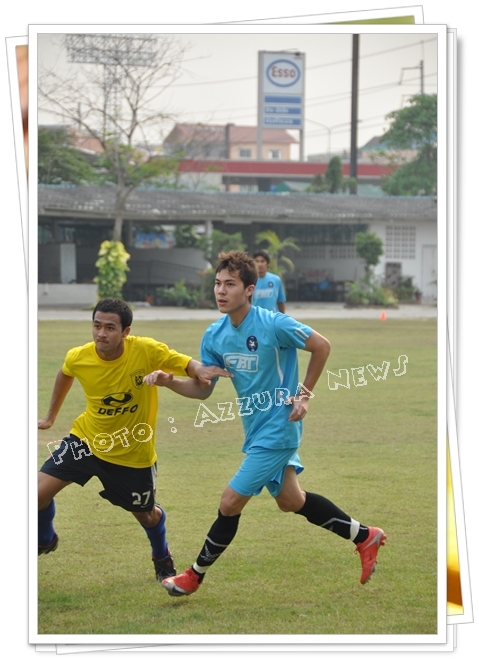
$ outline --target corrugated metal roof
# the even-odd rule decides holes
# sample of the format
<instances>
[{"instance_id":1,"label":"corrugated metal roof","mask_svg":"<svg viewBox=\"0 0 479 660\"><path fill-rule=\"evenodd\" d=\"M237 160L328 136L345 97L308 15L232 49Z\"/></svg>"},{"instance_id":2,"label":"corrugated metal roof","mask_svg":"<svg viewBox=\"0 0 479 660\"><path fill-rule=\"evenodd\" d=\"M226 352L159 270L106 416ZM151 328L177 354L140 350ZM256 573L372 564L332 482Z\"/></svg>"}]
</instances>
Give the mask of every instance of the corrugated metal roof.
<instances>
[{"instance_id":1,"label":"corrugated metal roof","mask_svg":"<svg viewBox=\"0 0 479 660\"><path fill-rule=\"evenodd\" d=\"M126 204L125 219L202 221L208 219L268 220L287 221L341 220L352 221L363 219L373 220L414 219L437 220L437 199L426 197L393 197L383 198L363 197L352 195L255 193L251 194L217 193L147 189L137 189L130 196ZM115 205L115 187L97 187L83 186L75 187L38 186L38 215L70 215L108 218L114 217Z\"/></svg>"}]
</instances>

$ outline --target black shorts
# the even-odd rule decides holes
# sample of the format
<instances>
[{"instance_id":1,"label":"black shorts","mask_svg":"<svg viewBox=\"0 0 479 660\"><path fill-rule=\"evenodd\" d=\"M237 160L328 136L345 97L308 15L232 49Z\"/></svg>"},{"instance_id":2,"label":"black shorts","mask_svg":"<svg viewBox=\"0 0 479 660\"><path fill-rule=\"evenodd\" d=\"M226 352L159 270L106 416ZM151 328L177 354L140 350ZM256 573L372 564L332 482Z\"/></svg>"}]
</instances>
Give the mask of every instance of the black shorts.
<instances>
[{"instance_id":1,"label":"black shorts","mask_svg":"<svg viewBox=\"0 0 479 660\"><path fill-rule=\"evenodd\" d=\"M147 468L134 468L110 463L96 457L87 445L74 435L63 437L57 448L44 463L40 471L64 481L73 482L83 486L94 476L99 478L104 488L99 494L113 504L131 512L143 512L151 511L155 504L157 463Z\"/></svg>"}]
</instances>

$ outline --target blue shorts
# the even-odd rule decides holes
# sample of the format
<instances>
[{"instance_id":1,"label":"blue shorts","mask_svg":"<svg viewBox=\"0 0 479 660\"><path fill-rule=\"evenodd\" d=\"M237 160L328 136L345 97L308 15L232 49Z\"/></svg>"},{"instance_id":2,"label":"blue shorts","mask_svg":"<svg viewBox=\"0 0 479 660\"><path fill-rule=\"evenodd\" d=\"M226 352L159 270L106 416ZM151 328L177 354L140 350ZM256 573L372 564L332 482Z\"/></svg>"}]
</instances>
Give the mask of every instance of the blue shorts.
<instances>
[{"instance_id":1,"label":"blue shorts","mask_svg":"<svg viewBox=\"0 0 479 660\"><path fill-rule=\"evenodd\" d=\"M291 448L275 450L256 447L247 451L246 455L239 469L229 483L230 487L240 494L246 496L259 495L265 486L273 498L277 497L281 491L286 467L290 465L294 466L297 474L301 473L304 469L300 462L297 448Z\"/></svg>"}]
</instances>

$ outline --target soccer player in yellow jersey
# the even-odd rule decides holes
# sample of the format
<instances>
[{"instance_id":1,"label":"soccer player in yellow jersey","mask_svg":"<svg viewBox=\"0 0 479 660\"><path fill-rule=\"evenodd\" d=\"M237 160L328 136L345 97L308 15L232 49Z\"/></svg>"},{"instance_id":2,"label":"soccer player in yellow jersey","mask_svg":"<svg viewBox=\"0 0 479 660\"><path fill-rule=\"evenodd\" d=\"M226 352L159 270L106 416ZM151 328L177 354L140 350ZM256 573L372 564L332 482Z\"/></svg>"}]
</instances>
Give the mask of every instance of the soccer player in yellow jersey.
<instances>
[{"instance_id":1,"label":"soccer player in yellow jersey","mask_svg":"<svg viewBox=\"0 0 479 660\"><path fill-rule=\"evenodd\" d=\"M51 443L51 454L38 473L38 555L57 550L58 538L53 526L56 494L72 482L83 486L94 476L99 477L104 489L99 494L112 503L132 513L144 528L152 546L152 557L158 581L176 574L175 566L166 541L165 512L155 501L156 471L155 431L158 406L157 390L146 385L143 378L155 369L195 379L200 386L206 388L214 377L228 375L218 367L206 367L189 356L182 354L151 338L130 335L132 311L125 301L107 298L98 302L93 312L93 341L68 351L62 367L57 375L47 415L38 422L38 429L50 429L76 377L80 383L86 397L86 410L75 419L69 435L57 443Z\"/></svg>"}]
</instances>

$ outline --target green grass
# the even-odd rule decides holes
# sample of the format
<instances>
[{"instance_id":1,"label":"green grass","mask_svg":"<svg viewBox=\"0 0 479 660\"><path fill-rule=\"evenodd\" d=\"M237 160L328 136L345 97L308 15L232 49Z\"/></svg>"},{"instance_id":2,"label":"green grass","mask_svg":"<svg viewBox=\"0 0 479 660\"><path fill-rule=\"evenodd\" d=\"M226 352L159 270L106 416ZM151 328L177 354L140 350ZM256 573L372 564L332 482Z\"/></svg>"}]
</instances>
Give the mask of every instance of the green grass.
<instances>
[{"instance_id":1,"label":"green grass","mask_svg":"<svg viewBox=\"0 0 479 660\"><path fill-rule=\"evenodd\" d=\"M267 493L252 499L243 513L236 539L208 574L199 593L187 598L173 599L155 582L147 537L131 515L97 496L102 484L94 478L82 489L74 484L58 494L55 524L61 540L57 551L38 560L39 634L436 634L436 496L437 490L436 385L436 322L432 320L378 322L363 320L313 320L309 324L330 339L333 348L326 368L331 372L390 361L387 380L376 382L365 370L366 386L356 387L350 377L350 388L329 389L326 370L318 383L306 420L300 453L305 470L299 478L303 489L324 494L361 523L382 526L388 535L387 545L380 552L377 572L365 587L359 584L360 563L352 544L309 523L303 517L281 513ZM158 466L157 500L167 510L168 540L180 572L193 562L216 515L221 492L240 464L243 435L240 420L193 427L199 403L161 389L157 436ZM89 322L39 322L39 416L46 414L54 379L68 348L90 341ZM133 322L134 334L152 336L176 349L198 357L199 343L207 322L144 322ZM74 417L83 410L84 399L80 386L75 383L53 428L39 433L39 466L48 455L47 443L68 433ZM216 402L234 401L235 393L231 383L221 381L206 405L217 413ZM407 373L399 378L394 375L399 355L408 355ZM304 375L308 355L300 351L300 374Z\"/></svg>"}]
</instances>

